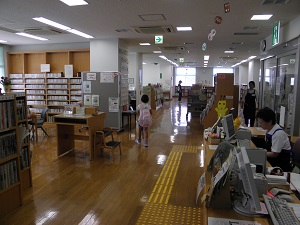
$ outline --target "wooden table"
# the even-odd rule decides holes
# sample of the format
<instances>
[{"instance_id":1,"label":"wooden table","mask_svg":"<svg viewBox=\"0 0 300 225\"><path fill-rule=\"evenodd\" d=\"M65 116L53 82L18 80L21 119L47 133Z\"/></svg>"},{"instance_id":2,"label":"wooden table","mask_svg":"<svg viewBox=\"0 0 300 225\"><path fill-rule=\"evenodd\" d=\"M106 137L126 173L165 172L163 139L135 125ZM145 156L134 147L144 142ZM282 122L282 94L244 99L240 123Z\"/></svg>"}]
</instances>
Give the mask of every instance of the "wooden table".
<instances>
[{"instance_id":1,"label":"wooden table","mask_svg":"<svg viewBox=\"0 0 300 225\"><path fill-rule=\"evenodd\" d=\"M95 115L88 114L90 115L68 115L62 114L54 116L54 121L56 125L57 139L57 156L61 156L65 154L74 149L75 145L75 140L84 140L88 141L88 149L91 161L94 157L93 140L95 132L104 129L104 121L107 113L100 112ZM76 129L80 129L81 133L75 130Z\"/></svg>"},{"instance_id":2,"label":"wooden table","mask_svg":"<svg viewBox=\"0 0 300 225\"><path fill-rule=\"evenodd\" d=\"M134 116L135 120L133 121L136 121L136 111L134 110L131 111L131 110L127 111L123 111L122 114L122 128L124 128L124 117L127 117L128 119L129 130L131 130L132 116Z\"/></svg>"}]
</instances>

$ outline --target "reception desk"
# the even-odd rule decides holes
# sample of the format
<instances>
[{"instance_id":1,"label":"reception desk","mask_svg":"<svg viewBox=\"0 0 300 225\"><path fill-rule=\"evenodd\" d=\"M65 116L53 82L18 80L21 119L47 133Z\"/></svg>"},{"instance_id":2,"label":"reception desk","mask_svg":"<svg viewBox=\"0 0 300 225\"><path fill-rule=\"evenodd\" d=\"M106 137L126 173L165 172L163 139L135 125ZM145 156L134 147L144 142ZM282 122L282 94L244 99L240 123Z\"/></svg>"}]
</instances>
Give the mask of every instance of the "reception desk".
<instances>
[{"instance_id":1,"label":"reception desk","mask_svg":"<svg viewBox=\"0 0 300 225\"><path fill-rule=\"evenodd\" d=\"M91 161L94 157L93 142L93 138L96 131L102 130L104 127L104 122L106 115L103 111L92 115L91 114L87 115L68 115L62 114L54 116L54 121L56 125L57 139L57 156L61 156L74 149L75 147L75 140L84 140L88 141L88 150L90 159Z\"/></svg>"},{"instance_id":2,"label":"reception desk","mask_svg":"<svg viewBox=\"0 0 300 225\"><path fill-rule=\"evenodd\" d=\"M203 209L203 218L204 216L203 224L206 225L208 224L208 217L221 218L225 218L238 220L255 221L263 225L271 225L273 224L271 220L268 216L264 217L247 217L237 213L231 208L225 209L214 208L208 207L205 206L205 202L202 203ZM205 170L206 170L208 164L215 151L215 150L210 150L208 141L204 139L204 156L205 162L204 160ZM207 171L205 178L205 185L203 190L202 191L201 195L203 196L203 194L209 193L209 189L211 186L211 179ZM224 192L221 196L220 203L223 199L224 200L229 196L226 196ZM220 208L223 205L219 204ZM199 201L201 200L200 198Z\"/></svg>"}]
</instances>

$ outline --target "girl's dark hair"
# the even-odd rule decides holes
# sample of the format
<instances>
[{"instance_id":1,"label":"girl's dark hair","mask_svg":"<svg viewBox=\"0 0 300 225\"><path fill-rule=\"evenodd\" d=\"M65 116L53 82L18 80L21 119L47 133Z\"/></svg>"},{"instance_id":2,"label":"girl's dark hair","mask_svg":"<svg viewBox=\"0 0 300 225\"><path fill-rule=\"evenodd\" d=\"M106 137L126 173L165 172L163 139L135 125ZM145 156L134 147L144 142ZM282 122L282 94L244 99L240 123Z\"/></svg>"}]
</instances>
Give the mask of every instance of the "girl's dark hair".
<instances>
[{"instance_id":1,"label":"girl's dark hair","mask_svg":"<svg viewBox=\"0 0 300 225\"><path fill-rule=\"evenodd\" d=\"M255 82L254 81L250 81L249 83L250 84L248 85L253 84L254 88L255 86Z\"/></svg>"},{"instance_id":2,"label":"girl's dark hair","mask_svg":"<svg viewBox=\"0 0 300 225\"><path fill-rule=\"evenodd\" d=\"M275 112L271 109L267 107L265 107L261 109L257 112L256 117L257 118L259 118L266 122L272 121L272 125L274 125L276 122L276 116Z\"/></svg>"},{"instance_id":3,"label":"girl's dark hair","mask_svg":"<svg viewBox=\"0 0 300 225\"><path fill-rule=\"evenodd\" d=\"M141 101L144 103L148 103L149 99L148 95L144 95L141 97Z\"/></svg>"}]
</instances>

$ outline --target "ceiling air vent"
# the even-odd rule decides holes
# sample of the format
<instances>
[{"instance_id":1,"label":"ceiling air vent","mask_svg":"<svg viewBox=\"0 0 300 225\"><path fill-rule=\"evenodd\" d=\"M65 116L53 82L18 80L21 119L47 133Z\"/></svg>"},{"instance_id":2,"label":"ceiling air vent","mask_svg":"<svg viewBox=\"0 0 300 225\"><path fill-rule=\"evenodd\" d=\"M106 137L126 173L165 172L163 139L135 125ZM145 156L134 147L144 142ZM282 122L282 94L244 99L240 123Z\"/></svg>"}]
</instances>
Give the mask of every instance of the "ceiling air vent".
<instances>
[{"instance_id":1,"label":"ceiling air vent","mask_svg":"<svg viewBox=\"0 0 300 225\"><path fill-rule=\"evenodd\" d=\"M262 3L262 5L279 4L286 4L291 0L263 0Z\"/></svg>"},{"instance_id":2,"label":"ceiling air vent","mask_svg":"<svg viewBox=\"0 0 300 225\"><path fill-rule=\"evenodd\" d=\"M174 30L172 26L142 26L140 27L132 27L133 30L138 33L147 34L159 34L174 33Z\"/></svg>"},{"instance_id":3,"label":"ceiling air vent","mask_svg":"<svg viewBox=\"0 0 300 225\"><path fill-rule=\"evenodd\" d=\"M164 47L160 47L161 50L168 51L183 51L186 49L184 47L180 46L168 46Z\"/></svg>"},{"instance_id":4,"label":"ceiling air vent","mask_svg":"<svg viewBox=\"0 0 300 225\"><path fill-rule=\"evenodd\" d=\"M245 33L240 32L236 32L236 33L233 34L236 35L245 35L243 36L248 35L257 35L260 33L252 32L253 33L249 32Z\"/></svg>"},{"instance_id":5,"label":"ceiling air vent","mask_svg":"<svg viewBox=\"0 0 300 225\"><path fill-rule=\"evenodd\" d=\"M260 26L245 26L244 25L243 30L256 30L260 29Z\"/></svg>"},{"instance_id":6,"label":"ceiling air vent","mask_svg":"<svg viewBox=\"0 0 300 225\"><path fill-rule=\"evenodd\" d=\"M33 35L42 36L57 35L61 34L65 34L68 33L61 30L52 28L53 27L37 27L35 28L27 28L23 31L26 33L32 34Z\"/></svg>"}]
</instances>

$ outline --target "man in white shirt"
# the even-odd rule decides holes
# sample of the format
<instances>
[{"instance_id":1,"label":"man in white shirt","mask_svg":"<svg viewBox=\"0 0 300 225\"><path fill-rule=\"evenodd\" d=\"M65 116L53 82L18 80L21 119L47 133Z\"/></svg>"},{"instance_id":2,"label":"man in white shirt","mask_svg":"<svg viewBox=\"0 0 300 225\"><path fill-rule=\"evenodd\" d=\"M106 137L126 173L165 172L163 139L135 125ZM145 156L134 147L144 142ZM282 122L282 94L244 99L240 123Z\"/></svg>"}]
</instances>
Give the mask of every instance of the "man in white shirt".
<instances>
[{"instance_id":1,"label":"man in white shirt","mask_svg":"<svg viewBox=\"0 0 300 225\"><path fill-rule=\"evenodd\" d=\"M265 141L265 147L267 151L267 159L273 167L279 167L283 169L283 171L289 172L292 168L292 154L290 142L288 137L286 133L275 121L276 116L275 112L271 109L267 107L261 109L257 112L256 116L258 123L261 127L267 131Z\"/></svg>"}]
</instances>

